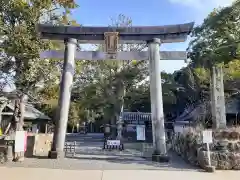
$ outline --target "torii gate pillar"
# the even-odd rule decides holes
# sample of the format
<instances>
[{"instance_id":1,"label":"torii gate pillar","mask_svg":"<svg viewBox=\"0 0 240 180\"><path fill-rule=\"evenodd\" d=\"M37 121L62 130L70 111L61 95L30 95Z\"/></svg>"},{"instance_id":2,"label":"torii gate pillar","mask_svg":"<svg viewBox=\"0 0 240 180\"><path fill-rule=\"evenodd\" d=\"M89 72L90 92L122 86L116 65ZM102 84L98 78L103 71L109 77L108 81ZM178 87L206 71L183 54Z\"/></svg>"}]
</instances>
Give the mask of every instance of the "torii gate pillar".
<instances>
[{"instance_id":1,"label":"torii gate pillar","mask_svg":"<svg viewBox=\"0 0 240 180\"><path fill-rule=\"evenodd\" d=\"M64 158L65 154L64 151L64 146L66 133L70 104L71 92L73 81L73 77L75 69L75 55L76 49L77 39L69 38L65 40L64 41L65 45L64 60L61 82L60 87L60 92L58 106L57 112L57 116L55 120L55 130L53 139L53 143L49 155L50 158Z\"/></svg>"},{"instance_id":2,"label":"torii gate pillar","mask_svg":"<svg viewBox=\"0 0 240 180\"><path fill-rule=\"evenodd\" d=\"M154 39L148 42L149 61L150 85L151 107L151 112L152 126L153 136L154 152L152 156L152 160L154 161L161 162L168 162L169 158L167 154L165 139L164 116L163 110L162 89L161 80L160 59L160 44L161 42L159 38L154 38Z\"/></svg>"}]
</instances>

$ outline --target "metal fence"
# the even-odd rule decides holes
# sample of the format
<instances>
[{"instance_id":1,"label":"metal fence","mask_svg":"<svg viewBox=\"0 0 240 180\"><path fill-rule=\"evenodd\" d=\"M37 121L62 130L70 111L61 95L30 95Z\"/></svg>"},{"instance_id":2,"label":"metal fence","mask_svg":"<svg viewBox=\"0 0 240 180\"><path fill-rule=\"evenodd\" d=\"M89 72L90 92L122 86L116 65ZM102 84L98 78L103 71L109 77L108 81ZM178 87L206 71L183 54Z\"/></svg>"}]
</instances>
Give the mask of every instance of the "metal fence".
<instances>
[{"instance_id":1,"label":"metal fence","mask_svg":"<svg viewBox=\"0 0 240 180\"><path fill-rule=\"evenodd\" d=\"M120 114L120 118L124 121L128 122L130 124L144 124L144 122L150 122L151 120L151 113L139 112L121 112Z\"/></svg>"}]
</instances>

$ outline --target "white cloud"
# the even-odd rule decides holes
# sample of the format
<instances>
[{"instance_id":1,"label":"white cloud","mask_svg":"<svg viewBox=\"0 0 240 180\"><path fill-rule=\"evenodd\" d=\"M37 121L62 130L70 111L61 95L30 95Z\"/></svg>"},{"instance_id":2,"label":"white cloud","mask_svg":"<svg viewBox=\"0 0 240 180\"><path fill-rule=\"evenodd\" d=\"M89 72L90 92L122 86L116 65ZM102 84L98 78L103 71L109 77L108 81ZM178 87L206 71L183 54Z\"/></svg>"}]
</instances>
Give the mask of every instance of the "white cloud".
<instances>
[{"instance_id":1,"label":"white cloud","mask_svg":"<svg viewBox=\"0 0 240 180\"><path fill-rule=\"evenodd\" d=\"M186 6L188 6L196 8L207 8L208 10L209 6L211 8L222 6L226 6L230 5L236 0L168 0L172 3L180 4Z\"/></svg>"},{"instance_id":2,"label":"white cloud","mask_svg":"<svg viewBox=\"0 0 240 180\"><path fill-rule=\"evenodd\" d=\"M193 15L194 18L196 23L201 23L204 18L215 8L219 7L223 7L231 5L235 0L168 0L169 2L173 4L177 4L185 7L194 9L195 13Z\"/></svg>"},{"instance_id":3,"label":"white cloud","mask_svg":"<svg viewBox=\"0 0 240 180\"><path fill-rule=\"evenodd\" d=\"M191 6L195 8L197 8L201 6L202 6L202 4L201 0L169 0L171 3L176 4L180 4L186 6Z\"/></svg>"}]
</instances>

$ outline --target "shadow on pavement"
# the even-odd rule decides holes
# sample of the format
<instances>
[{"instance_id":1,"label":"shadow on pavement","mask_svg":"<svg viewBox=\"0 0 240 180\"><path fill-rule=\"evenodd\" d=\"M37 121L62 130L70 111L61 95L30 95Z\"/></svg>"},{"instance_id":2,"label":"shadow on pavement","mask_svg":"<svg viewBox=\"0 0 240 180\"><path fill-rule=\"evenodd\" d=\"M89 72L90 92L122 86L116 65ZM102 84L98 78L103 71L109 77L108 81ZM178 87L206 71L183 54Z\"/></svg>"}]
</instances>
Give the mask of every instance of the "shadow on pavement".
<instances>
[{"instance_id":1,"label":"shadow on pavement","mask_svg":"<svg viewBox=\"0 0 240 180\"><path fill-rule=\"evenodd\" d=\"M171 161L168 163L158 163L148 160L141 158L134 158L120 157L116 156L112 157L111 156L103 158L104 157L95 157L91 156L87 157L81 156L83 157L75 157L60 159L49 159L46 157L39 157L41 156L30 158L25 158L24 162L16 162L18 163L11 162L4 164L0 165L0 166L11 167L39 168L57 169L76 170L152 170L175 171L203 171L196 167L191 166L185 162L179 157L178 157L171 153Z\"/></svg>"},{"instance_id":2,"label":"shadow on pavement","mask_svg":"<svg viewBox=\"0 0 240 180\"><path fill-rule=\"evenodd\" d=\"M78 157L75 156L75 157L68 156L67 158L72 159L84 160L95 161L105 161L109 163L119 164L124 165L143 165L145 166L144 170L156 170L156 168L158 169L172 171L204 171L198 167L194 166L191 165L187 163L180 157L175 154L176 153L171 152L170 155L171 158L169 163L159 163L151 161L151 159L142 158L138 157L131 157L130 155L126 156L116 155L114 157L108 156L103 157L97 156L85 156L82 154ZM154 169L151 168L154 167Z\"/></svg>"}]
</instances>

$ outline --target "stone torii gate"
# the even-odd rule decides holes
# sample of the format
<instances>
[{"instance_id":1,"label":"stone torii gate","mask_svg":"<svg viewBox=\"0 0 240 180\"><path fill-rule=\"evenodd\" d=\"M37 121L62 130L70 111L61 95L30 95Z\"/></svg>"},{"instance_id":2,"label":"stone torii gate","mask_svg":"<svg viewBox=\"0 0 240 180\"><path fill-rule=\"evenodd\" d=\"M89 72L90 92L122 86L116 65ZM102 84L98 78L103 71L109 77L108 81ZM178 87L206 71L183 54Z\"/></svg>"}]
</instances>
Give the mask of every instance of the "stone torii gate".
<instances>
[{"instance_id":1,"label":"stone torii gate","mask_svg":"<svg viewBox=\"0 0 240 180\"><path fill-rule=\"evenodd\" d=\"M50 158L59 158L64 157L64 153L63 153L68 116L70 102L71 90L73 80L75 61L75 59L86 60L102 60L106 59L121 60L149 60L151 103L151 114L153 134L154 152L151 160L160 162L169 160L166 148L165 138L163 109L160 64L160 59L169 60L186 60L186 52L172 52L170 51L160 52L160 44L163 43L184 42L194 26L194 22L185 24L162 26L127 27L84 27L62 26L58 26L39 24L38 29L42 38L46 39L65 40L65 52L51 51L42 52L40 55L41 58L64 58L62 77L60 88L59 109L54 133L54 137L51 151L49 153ZM148 51L136 52L117 52L118 44L139 44L142 43L148 43ZM76 47L77 43L85 43L100 44L105 43L105 52L91 51L84 51L76 52Z\"/></svg>"}]
</instances>

